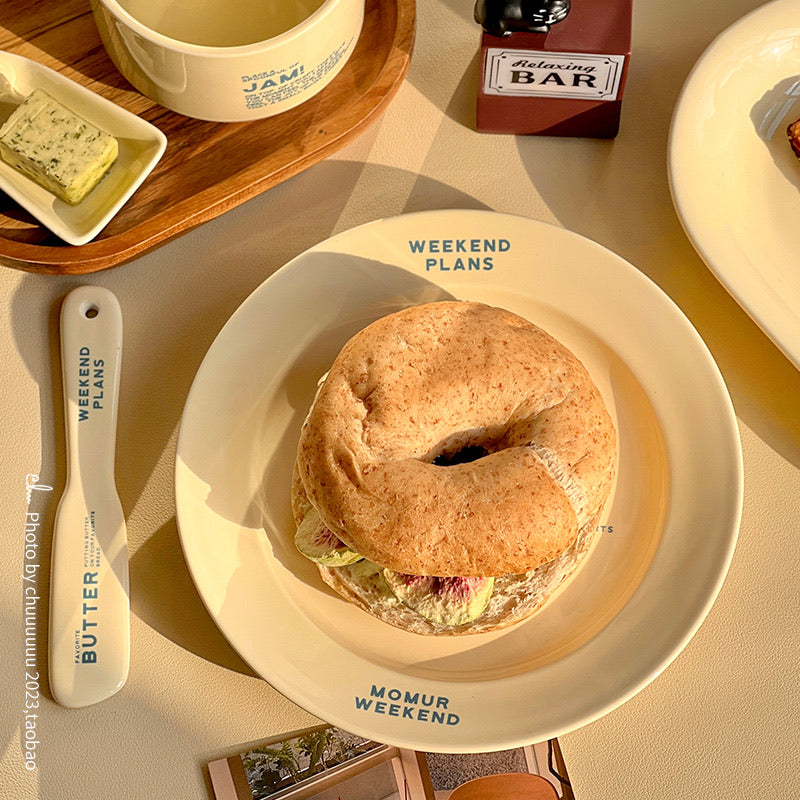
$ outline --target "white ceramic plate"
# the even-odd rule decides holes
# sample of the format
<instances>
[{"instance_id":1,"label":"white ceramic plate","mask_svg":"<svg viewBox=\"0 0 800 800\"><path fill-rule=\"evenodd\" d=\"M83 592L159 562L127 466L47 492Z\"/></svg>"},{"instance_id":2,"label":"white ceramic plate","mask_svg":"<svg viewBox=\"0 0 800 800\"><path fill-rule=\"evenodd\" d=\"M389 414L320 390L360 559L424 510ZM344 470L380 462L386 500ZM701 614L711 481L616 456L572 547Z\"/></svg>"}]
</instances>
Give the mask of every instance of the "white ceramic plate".
<instances>
[{"instance_id":1,"label":"white ceramic plate","mask_svg":"<svg viewBox=\"0 0 800 800\"><path fill-rule=\"evenodd\" d=\"M791 152L785 130L788 123L800 117L800 96L787 98L785 91L800 78L800 0L776 0L748 14L717 37L702 56L687 79L674 112L669 147L669 172L674 203L684 228L703 260L735 299L794 364L800 368L800 160ZM766 139L774 115L781 118L772 136Z\"/></svg>"},{"instance_id":2,"label":"white ceramic plate","mask_svg":"<svg viewBox=\"0 0 800 800\"><path fill-rule=\"evenodd\" d=\"M162 156L166 147L166 136L151 124L55 71L24 57L0 51L0 72L18 103L36 88L40 88L74 112L116 138L119 144L119 157L100 183L80 204L73 206L59 199L0 160L0 188L55 234L69 244L81 245L95 238L137 189ZM11 113L13 104L3 97L4 119Z\"/></svg>"},{"instance_id":3,"label":"white ceramic plate","mask_svg":"<svg viewBox=\"0 0 800 800\"><path fill-rule=\"evenodd\" d=\"M333 237L288 263L250 296L224 326L201 365L188 398L179 434L176 469L177 519L187 563L206 606L225 636L257 673L297 704L339 727L397 746L456 752L500 749L543 740L591 721L623 702L652 680L682 649L709 610L726 573L738 531L742 486L740 442L729 398L712 358L690 323L657 287L631 265L595 243L562 229L516 216L462 210L424 212L374 222ZM451 296L504 306L547 328L586 362L618 423L620 447L620 474L603 533L578 577L539 614L511 630L466 637L429 638L394 630L337 597L322 584L314 567L294 551L289 496L290 477L300 425L313 398L316 383L346 339L370 321L405 305Z\"/></svg>"}]
</instances>

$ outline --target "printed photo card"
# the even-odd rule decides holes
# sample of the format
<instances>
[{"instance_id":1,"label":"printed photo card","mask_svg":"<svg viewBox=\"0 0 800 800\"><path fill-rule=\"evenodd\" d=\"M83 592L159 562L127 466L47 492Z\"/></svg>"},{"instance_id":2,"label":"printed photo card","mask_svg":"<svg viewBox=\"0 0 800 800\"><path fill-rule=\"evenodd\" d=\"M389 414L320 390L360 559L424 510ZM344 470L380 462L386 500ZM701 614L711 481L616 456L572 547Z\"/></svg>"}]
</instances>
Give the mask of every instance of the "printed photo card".
<instances>
[{"instance_id":1,"label":"printed photo card","mask_svg":"<svg viewBox=\"0 0 800 800\"><path fill-rule=\"evenodd\" d=\"M390 746L352 734L334 726L322 725L292 733L244 752L210 762L208 772L216 800L495 800L514 797L529 800L575 800L557 739L509 750L489 753L449 754L419 752Z\"/></svg>"}]
</instances>

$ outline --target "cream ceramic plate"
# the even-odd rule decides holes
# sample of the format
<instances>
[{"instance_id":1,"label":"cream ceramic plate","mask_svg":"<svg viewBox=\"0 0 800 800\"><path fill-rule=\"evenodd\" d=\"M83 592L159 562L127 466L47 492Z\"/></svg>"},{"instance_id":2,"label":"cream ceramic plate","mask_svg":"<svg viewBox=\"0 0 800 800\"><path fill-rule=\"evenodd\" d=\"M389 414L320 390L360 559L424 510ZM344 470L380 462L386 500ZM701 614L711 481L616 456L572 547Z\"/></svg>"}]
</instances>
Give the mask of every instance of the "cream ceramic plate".
<instances>
[{"instance_id":1,"label":"cream ceramic plate","mask_svg":"<svg viewBox=\"0 0 800 800\"><path fill-rule=\"evenodd\" d=\"M748 14L720 35L708 48L687 79L674 113L669 148L669 170L674 203L684 228L704 261L735 299L794 364L800 368L800 161L792 154L785 131L787 124L800 116L800 89L794 97L785 93L800 77L800 0L776 0ZM774 119L776 126L771 136L767 135Z\"/></svg>"},{"instance_id":2,"label":"cream ceramic plate","mask_svg":"<svg viewBox=\"0 0 800 800\"><path fill-rule=\"evenodd\" d=\"M638 692L679 653L708 612L726 573L738 530L742 488L740 444L729 398L713 360L689 322L655 285L625 261L591 241L561 229L527 219L480 211L433 211L377 221L333 237L288 263L250 296L224 326L201 365L187 401L179 435L176 470L177 517L186 560L206 606L225 636L257 673L292 700L328 722L387 743L439 751L481 751L515 746L555 736L595 719ZM620 468L615 495L593 553L573 582L537 616L508 631L448 639L420 637L393 629L339 599L323 586L314 567L295 552L289 502L290 477L298 433L320 377L346 339L373 319L404 306L451 295L508 307L553 332L584 360L608 402L619 428Z\"/></svg>"},{"instance_id":3,"label":"cream ceramic plate","mask_svg":"<svg viewBox=\"0 0 800 800\"><path fill-rule=\"evenodd\" d=\"M17 104L36 88L42 89L75 113L117 138L119 145L119 158L95 189L78 205L70 205L23 176L0 159L0 188L55 234L69 244L80 245L92 240L108 223L141 184L162 156L166 146L165 135L151 124L60 74L27 58L0 51L0 75L7 90L2 93L3 122Z\"/></svg>"}]
</instances>

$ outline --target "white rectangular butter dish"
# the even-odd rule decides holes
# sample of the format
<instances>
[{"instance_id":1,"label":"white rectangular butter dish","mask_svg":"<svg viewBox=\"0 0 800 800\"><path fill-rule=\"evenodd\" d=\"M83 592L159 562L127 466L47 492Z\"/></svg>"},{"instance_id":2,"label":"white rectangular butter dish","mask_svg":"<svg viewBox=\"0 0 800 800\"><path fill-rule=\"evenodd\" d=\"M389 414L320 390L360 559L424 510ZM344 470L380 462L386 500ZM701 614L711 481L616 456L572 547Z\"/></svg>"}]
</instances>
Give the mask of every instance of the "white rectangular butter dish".
<instances>
[{"instance_id":1,"label":"white rectangular butter dish","mask_svg":"<svg viewBox=\"0 0 800 800\"><path fill-rule=\"evenodd\" d=\"M119 157L98 185L77 205L68 204L5 162L0 162L0 188L57 236L69 244L82 245L94 239L122 207L156 165L166 149L166 136L153 125L55 71L24 57L0 51L0 80L20 103L37 88L46 92L73 112L116 139L119 144Z\"/></svg>"}]
</instances>

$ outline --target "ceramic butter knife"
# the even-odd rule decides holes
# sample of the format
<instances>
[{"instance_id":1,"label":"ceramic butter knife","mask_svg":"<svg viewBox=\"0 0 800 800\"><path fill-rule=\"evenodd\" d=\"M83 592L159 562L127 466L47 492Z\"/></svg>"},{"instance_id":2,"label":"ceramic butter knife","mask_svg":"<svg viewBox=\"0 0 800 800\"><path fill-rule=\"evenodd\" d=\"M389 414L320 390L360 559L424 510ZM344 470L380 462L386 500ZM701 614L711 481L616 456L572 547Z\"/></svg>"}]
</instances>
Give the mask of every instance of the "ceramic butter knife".
<instances>
[{"instance_id":1,"label":"ceramic butter knife","mask_svg":"<svg viewBox=\"0 0 800 800\"><path fill-rule=\"evenodd\" d=\"M114 467L119 383L122 345L122 317L119 302L109 290L93 286L84 286L70 292L63 303L60 318L67 461L66 485L56 513L52 547L49 628L49 678L54 700L66 707L83 707L110 697L125 684L129 666L130 642L128 554L125 519L115 485Z\"/></svg>"}]
</instances>

